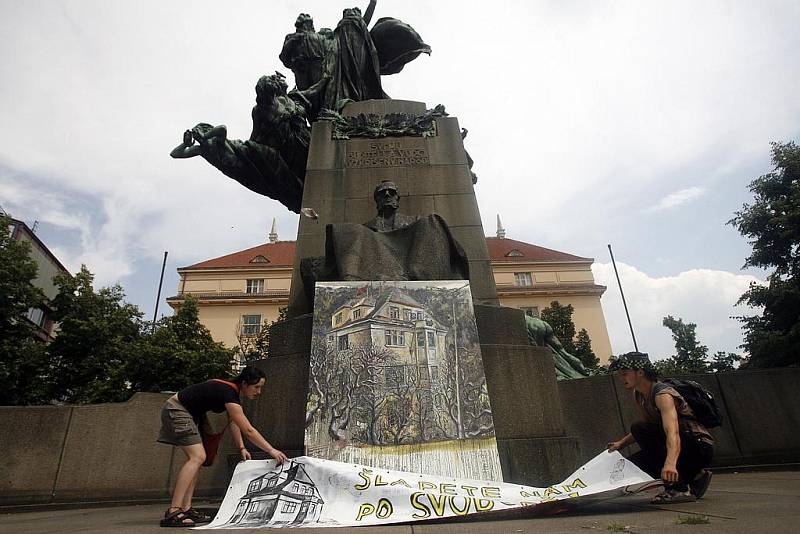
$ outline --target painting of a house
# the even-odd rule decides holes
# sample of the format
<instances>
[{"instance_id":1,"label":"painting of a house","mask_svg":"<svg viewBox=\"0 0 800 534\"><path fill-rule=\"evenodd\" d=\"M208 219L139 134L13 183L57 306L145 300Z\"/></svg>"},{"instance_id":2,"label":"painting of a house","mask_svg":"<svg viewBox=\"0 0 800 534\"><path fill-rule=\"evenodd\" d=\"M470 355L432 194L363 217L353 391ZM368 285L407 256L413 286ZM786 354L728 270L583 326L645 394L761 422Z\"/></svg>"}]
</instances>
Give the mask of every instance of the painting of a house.
<instances>
[{"instance_id":1,"label":"painting of a house","mask_svg":"<svg viewBox=\"0 0 800 534\"><path fill-rule=\"evenodd\" d=\"M468 281L436 281L431 282L329 282L317 283L306 423L306 452L310 455L341 460L359 458L342 453L372 447L392 447L440 444L439 451L459 440L493 439L494 430Z\"/></svg>"},{"instance_id":2,"label":"painting of a house","mask_svg":"<svg viewBox=\"0 0 800 534\"><path fill-rule=\"evenodd\" d=\"M384 347L393 355L375 369L387 388L403 386L416 373L423 381L436 380L440 358L446 351L446 338L448 331L436 319L426 312L423 304L398 289L392 289L379 296L368 294L346 302L333 312L331 327L327 334L327 342L340 351L346 351L353 347Z\"/></svg>"},{"instance_id":3,"label":"painting of a house","mask_svg":"<svg viewBox=\"0 0 800 534\"><path fill-rule=\"evenodd\" d=\"M307 474L302 464L290 461L285 468L277 472L269 472L250 481L247 492L241 497L234 513L226 524L240 526L256 526L269 521L274 525L287 524L296 525L315 522L319 519L324 502L314 483Z\"/></svg>"}]
</instances>

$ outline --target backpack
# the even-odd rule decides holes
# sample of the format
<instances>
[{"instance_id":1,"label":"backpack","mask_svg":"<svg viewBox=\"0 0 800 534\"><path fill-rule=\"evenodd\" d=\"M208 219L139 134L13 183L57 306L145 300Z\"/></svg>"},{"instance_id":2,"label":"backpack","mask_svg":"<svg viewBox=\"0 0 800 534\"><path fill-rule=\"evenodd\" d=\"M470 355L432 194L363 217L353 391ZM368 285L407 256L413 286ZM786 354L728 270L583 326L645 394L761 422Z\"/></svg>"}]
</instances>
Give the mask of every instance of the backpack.
<instances>
[{"instance_id":1,"label":"backpack","mask_svg":"<svg viewBox=\"0 0 800 534\"><path fill-rule=\"evenodd\" d=\"M683 398L687 403L695 415L695 419L702 425L707 428L714 428L722 425L723 418L712 394L701 385L695 381L672 378L668 378L658 382L674 388Z\"/></svg>"}]
</instances>

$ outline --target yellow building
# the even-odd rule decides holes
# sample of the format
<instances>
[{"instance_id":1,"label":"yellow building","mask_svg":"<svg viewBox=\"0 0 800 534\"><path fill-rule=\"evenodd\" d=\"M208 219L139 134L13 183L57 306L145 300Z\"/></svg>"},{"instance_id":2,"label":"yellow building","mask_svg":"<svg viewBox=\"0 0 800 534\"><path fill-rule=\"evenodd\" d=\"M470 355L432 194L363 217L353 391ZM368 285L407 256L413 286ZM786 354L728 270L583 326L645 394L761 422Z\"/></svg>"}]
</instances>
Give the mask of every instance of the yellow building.
<instances>
[{"instance_id":1,"label":"yellow building","mask_svg":"<svg viewBox=\"0 0 800 534\"><path fill-rule=\"evenodd\" d=\"M215 340L232 347L240 344L240 338L257 334L263 326L277 319L281 308L287 306L295 251L295 241L278 241L274 225L268 243L178 269L180 277L177 295L166 299L169 305L178 309L187 294L195 295L199 302L199 319L210 331ZM563 305L571 304L574 308L573 320L577 329L586 328L595 353L604 363L612 353L600 299L606 287L595 284L591 269L593 259L573 255L506 238L504 229L498 224L498 237L486 238L500 301L503 306L517 308L535 316L555 299Z\"/></svg>"}]
</instances>

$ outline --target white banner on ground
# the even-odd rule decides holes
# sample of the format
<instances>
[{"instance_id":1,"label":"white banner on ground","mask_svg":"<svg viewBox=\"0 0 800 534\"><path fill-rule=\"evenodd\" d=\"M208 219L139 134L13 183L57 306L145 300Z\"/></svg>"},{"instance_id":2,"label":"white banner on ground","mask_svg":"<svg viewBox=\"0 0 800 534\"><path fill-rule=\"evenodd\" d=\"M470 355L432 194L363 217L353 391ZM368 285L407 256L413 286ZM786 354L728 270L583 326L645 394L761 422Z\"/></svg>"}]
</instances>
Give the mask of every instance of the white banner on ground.
<instances>
[{"instance_id":1,"label":"white banner on ground","mask_svg":"<svg viewBox=\"0 0 800 534\"><path fill-rule=\"evenodd\" d=\"M227 492L214 521L203 528L314 527L358 526L398 523L468 515L536 506L538 513L556 513L575 506L639 491L654 484L654 480L617 452L609 453L604 451L557 485L541 488L499 482L449 478L381 469L308 457L295 458L278 467L273 460L251 460L238 464Z\"/></svg>"}]
</instances>

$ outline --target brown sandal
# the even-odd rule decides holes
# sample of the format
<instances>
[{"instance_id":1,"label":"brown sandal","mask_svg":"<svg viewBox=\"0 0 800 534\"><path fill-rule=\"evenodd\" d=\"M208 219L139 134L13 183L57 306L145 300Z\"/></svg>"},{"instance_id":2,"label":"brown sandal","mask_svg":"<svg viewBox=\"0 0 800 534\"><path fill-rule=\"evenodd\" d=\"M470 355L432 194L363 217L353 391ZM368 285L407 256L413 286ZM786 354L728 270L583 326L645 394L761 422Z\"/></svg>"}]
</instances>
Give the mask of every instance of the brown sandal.
<instances>
[{"instance_id":1,"label":"brown sandal","mask_svg":"<svg viewBox=\"0 0 800 534\"><path fill-rule=\"evenodd\" d=\"M167 510L164 517L160 522L160 527L193 527L199 524L188 514L179 508L172 508L172 507Z\"/></svg>"}]
</instances>

